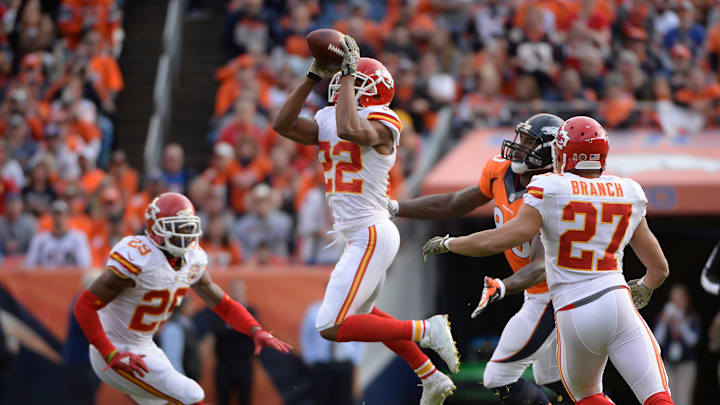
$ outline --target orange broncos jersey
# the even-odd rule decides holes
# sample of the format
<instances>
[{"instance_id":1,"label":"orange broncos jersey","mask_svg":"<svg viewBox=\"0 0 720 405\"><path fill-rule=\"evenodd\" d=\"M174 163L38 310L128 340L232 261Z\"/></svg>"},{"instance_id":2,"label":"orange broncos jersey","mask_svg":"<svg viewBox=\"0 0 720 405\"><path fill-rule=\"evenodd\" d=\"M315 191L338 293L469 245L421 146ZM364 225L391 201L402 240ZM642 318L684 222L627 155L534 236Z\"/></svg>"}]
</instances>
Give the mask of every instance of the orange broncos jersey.
<instances>
[{"instance_id":1,"label":"orange broncos jersey","mask_svg":"<svg viewBox=\"0 0 720 405\"><path fill-rule=\"evenodd\" d=\"M494 220L497 228L516 216L523 203L523 197L526 189L518 184L518 176L511 171L511 161L502 158L498 155L487 162L477 185L485 196L494 200ZM505 256L514 273L529 263L530 250L530 241L521 245L505 251ZM530 294L539 294L548 292L548 287L545 280L527 289Z\"/></svg>"}]
</instances>

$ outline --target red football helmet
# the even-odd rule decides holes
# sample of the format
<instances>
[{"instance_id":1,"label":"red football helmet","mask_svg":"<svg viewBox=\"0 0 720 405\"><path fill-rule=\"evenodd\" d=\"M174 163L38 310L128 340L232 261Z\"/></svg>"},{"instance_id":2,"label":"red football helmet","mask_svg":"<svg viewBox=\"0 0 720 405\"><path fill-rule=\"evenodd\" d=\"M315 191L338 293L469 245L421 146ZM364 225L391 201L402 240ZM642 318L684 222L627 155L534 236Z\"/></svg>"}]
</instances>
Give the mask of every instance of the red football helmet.
<instances>
[{"instance_id":1,"label":"red football helmet","mask_svg":"<svg viewBox=\"0 0 720 405\"><path fill-rule=\"evenodd\" d=\"M390 73L382 63L375 59L363 57L359 59L357 70L353 75L355 78L355 95L357 103L364 107L375 105L389 105L393 98L395 90L394 81ZM337 72L332 78L328 90L328 102L333 103L337 102L340 86L341 72Z\"/></svg>"},{"instance_id":2,"label":"red football helmet","mask_svg":"<svg viewBox=\"0 0 720 405\"><path fill-rule=\"evenodd\" d=\"M603 127L595 119L585 116L578 116L569 119L559 128L554 147L554 157L555 171L561 173L574 169L597 169L604 170L609 149L609 142L607 134Z\"/></svg>"},{"instance_id":3,"label":"red football helmet","mask_svg":"<svg viewBox=\"0 0 720 405\"><path fill-rule=\"evenodd\" d=\"M190 200L183 195L171 192L162 194L155 198L148 206L145 213L146 233L152 242L158 247L177 257L181 257L188 251L196 246L199 238L202 234L200 218L195 214L195 210Z\"/></svg>"}]
</instances>

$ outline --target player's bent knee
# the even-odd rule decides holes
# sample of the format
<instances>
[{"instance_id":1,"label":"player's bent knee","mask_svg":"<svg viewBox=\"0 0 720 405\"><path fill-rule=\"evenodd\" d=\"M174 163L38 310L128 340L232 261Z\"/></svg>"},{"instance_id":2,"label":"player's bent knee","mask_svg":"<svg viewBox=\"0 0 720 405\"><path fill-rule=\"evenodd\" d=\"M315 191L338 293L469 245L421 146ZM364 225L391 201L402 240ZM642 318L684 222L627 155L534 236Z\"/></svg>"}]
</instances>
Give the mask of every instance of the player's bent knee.
<instances>
[{"instance_id":1,"label":"player's bent knee","mask_svg":"<svg viewBox=\"0 0 720 405\"><path fill-rule=\"evenodd\" d=\"M654 394L647 399L642 405L670 405L674 404L672 399L668 392L659 392Z\"/></svg>"},{"instance_id":2,"label":"player's bent knee","mask_svg":"<svg viewBox=\"0 0 720 405\"><path fill-rule=\"evenodd\" d=\"M507 385L514 383L518 380L519 376L510 377L506 375L502 371L503 367L501 363L491 361L488 362L483 375L483 385L487 388L491 389Z\"/></svg>"},{"instance_id":3,"label":"player's bent knee","mask_svg":"<svg viewBox=\"0 0 720 405\"><path fill-rule=\"evenodd\" d=\"M189 380L192 382L187 383L186 386L184 402L188 404L202 404L204 400L205 395L204 391L200 385L194 380Z\"/></svg>"}]
</instances>

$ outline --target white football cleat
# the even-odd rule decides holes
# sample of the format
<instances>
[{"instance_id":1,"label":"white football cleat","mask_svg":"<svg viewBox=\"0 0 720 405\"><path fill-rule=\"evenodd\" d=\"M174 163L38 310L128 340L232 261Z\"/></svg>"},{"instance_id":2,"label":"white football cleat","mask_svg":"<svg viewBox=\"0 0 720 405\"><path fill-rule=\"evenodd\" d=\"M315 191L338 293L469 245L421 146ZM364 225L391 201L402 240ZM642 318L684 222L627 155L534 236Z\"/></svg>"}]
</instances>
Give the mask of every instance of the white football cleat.
<instances>
[{"instance_id":1,"label":"white football cleat","mask_svg":"<svg viewBox=\"0 0 720 405\"><path fill-rule=\"evenodd\" d=\"M436 371L434 374L423 380L423 390L420 405L442 405L444 401L448 396L452 395L456 387L450 378L440 371Z\"/></svg>"},{"instance_id":2,"label":"white football cleat","mask_svg":"<svg viewBox=\"0 0 720 405\"><path fill-rule=\"evenodd\" d=\"M430 327L428 333L421 339L420 344L422 348L430 348L440 355L447 365L452 373L457 374L460 368L459 354L451 333L450 324L447 313L443 315L436 315L426 320Z\"/></svg>"}]
</instances>

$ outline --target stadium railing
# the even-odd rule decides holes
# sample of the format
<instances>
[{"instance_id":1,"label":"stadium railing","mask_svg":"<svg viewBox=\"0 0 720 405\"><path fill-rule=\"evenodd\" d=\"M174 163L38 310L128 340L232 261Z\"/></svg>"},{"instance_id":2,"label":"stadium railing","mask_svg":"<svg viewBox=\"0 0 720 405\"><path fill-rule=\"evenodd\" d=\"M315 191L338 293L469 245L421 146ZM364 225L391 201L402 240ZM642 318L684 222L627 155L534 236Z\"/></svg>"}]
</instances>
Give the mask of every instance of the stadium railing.
<instances>
[{"instance_id":1,"label":"stadium railing","mask_svg":"<svg viewBox=\"0 0 720 405\"><path fill-rule=\"evenodd\" d=\"M182 44L182 29L184 17L185 0L170 0L168 4L162 40L163 44L163 52L159 59L153 93L154 112L150 119L144 151L144 166L146 172L158 168L163 140L168 129L172 113L172 94L174 85L178 77Z\"/></svg>"}]
</instances>

